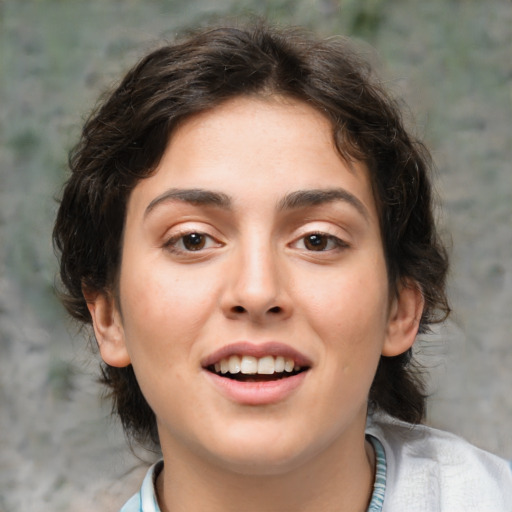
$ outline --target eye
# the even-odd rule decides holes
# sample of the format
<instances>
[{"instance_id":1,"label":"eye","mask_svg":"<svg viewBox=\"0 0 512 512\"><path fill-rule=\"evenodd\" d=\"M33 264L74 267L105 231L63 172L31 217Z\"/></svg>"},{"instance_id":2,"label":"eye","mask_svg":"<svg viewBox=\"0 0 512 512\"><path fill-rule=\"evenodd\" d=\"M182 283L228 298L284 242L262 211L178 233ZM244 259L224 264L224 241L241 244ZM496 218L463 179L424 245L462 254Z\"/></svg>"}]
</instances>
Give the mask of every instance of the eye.
<instances>
[{"instance_id":1,"label":"eye","mask_svg":"<svg viewBox=\"0 0 512 512\"><path fill-rule=\"evenodd\" d=\"M323 233L310 233L296 241L294 244L296 248L319 252L332 250L345 247L349 247L347 243L337 237Z\"/></svg>"},{"instance_id":2,"label":"eye","mask_svg":"<svg viewBox=\"0 0 512 512\"><path fill-rule=\"evenodd\" d=\"M193 252L220 246L221 244L205 233L197 232L189 232L187 233L179 234L171 238L166 242L165 247L173 252Z\"/></svg>"},{"instance_id":3,"label":"eye","mask_svg":"<svg viewBox=\"0 0 512 512\"><path fill-rule=\"evenodd\" d=\"M183 245L185 249L192 251L196 251L204 248L207 242L207 238L206 235L199 233L189 233L191 234L184 235L181 240Z\"/></svg>"}]
</instances>

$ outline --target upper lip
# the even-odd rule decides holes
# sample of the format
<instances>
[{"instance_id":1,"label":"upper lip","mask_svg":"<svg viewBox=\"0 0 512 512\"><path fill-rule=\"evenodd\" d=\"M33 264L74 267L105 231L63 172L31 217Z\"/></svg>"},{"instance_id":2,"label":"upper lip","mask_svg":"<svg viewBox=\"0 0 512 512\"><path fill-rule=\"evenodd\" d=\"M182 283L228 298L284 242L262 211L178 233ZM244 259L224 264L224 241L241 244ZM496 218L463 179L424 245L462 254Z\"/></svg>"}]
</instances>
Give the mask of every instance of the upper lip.
<instances>
[{"instance_id":1,"label":"upper lip","mask_svg":"<svg viewBox=\"0 0 512 512\"><path fill-rule=\"evenodd\" d=\"M293 359L295 364L302 367L308 367L312 366L312 362L308 357L289 345L279 342L273 341L257 344L244 341L230 344L222 347L204 358L201 362L201 367L206 368L219 362L223 359L228 358L233 355L245 356L252 356L256 358L261 358L265 356L272 356L276 357L280 356Z\"/></svg>"}]
</instances>

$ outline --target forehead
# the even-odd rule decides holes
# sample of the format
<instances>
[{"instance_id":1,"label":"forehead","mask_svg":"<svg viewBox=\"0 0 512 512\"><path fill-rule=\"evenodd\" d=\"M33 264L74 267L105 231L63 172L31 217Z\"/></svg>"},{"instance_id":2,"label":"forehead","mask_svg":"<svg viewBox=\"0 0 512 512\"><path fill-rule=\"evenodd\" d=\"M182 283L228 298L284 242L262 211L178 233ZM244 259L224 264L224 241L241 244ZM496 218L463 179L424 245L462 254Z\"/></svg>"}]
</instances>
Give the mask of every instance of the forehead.
<instances>
[{"instance_id":1,"label":"forehead","mask_svg":"<svg viewBox=\"0 0 512 512\"><path fill-rule=\"evenodd\" d=\"M329 120L316 109L303 102L281 97L259 98L240 97L230 100L219 106L186 119L175 130L154 174L137 185L130 201L142 209L167 189L183 189L198 188L223 192L233 198L233 205L253 203L270 198L277 204L283 197L297 190L346 189L360 200L369 212L375 213L375 206L367 169L361 162L348 162L341 157L335 145L332 126Z\"/></svg>"},{"instance_id":2,"label":"forehead","mask_svg":"<svg viewBox=\"0 0 512 512\"><path fill-rule=\"evenodd\" d=\"M198 139L202 139L202 145L195 147L193 157L197 158L209 152L211 156L222 156L222 150L230 151L239 159L246 148L245 154L252 159L272 158L276 163L280 160L289 159L295 154L308 152L316 158L321 158L326 149L329 153L336 152L332 127L329 120L317 110L304 102L281 96L251 97L241 96L229 100L214 108L189 117L181 123L171 137L166 153L177 152L192 141L196 143ZM270 154L272 149L281 149L280 153ZM260 150L255 154L249 154L249 150L256 149Z\"/></svg>"}]
</instances>

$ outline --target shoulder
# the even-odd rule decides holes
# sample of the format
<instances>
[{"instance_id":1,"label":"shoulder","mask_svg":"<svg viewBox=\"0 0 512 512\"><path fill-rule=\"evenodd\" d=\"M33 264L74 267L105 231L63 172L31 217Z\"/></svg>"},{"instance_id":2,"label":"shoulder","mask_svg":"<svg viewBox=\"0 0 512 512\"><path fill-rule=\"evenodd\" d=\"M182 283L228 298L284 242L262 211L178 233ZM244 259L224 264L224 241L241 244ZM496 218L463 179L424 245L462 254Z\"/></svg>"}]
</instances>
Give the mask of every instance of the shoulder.
<instances>
[{"instance_id":1,"label":"shoulder","mask_svg":"<svg viewBox=\"0 0 512 512\"><path fill-rule=\"evenodd\" d=\"M464 440L452 434L421 425L414 426L377 413L369 422L367 432L379 439L385 449L387 465L387 478L384 510L419 512L441 511L508 512L512 511L512 472L507 462L470 444Z\"/></svg>"}]
</instances>

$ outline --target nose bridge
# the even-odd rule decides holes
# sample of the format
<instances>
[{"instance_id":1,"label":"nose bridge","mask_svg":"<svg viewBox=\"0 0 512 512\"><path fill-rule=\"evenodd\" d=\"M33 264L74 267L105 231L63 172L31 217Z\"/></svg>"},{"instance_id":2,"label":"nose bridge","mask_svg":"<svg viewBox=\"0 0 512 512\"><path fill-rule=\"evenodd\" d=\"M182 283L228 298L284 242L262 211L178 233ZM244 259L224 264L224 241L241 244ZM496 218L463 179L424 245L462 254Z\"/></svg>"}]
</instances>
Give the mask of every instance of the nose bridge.
<instances>
[{"instance_id":1,"label":"nose bridge","mask_svg":"<svg viewBox=\"0 0 512 512\"><path fill-rule=\"evenodd\" d=\"M261 316L268 312L276 312L283 309L283 292L281 288L282 284L280 275L279 255L272 243L265 234L254 231L238 246L236 267L233 271L231 282L231 309L246 312L251 315Z\"/></svg>"}]
</instances>

